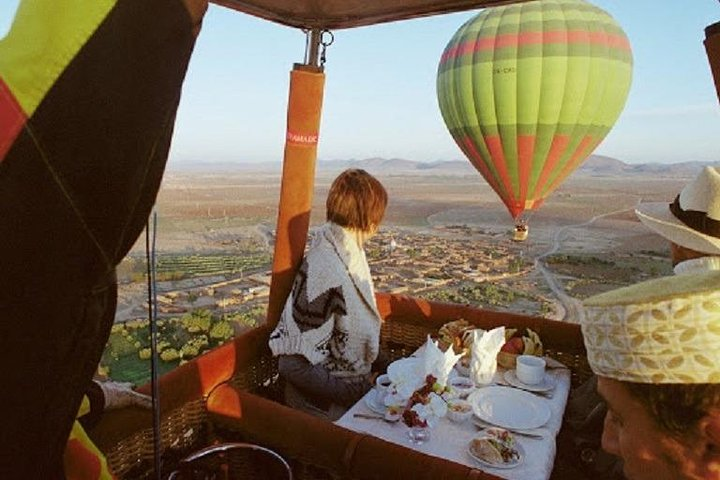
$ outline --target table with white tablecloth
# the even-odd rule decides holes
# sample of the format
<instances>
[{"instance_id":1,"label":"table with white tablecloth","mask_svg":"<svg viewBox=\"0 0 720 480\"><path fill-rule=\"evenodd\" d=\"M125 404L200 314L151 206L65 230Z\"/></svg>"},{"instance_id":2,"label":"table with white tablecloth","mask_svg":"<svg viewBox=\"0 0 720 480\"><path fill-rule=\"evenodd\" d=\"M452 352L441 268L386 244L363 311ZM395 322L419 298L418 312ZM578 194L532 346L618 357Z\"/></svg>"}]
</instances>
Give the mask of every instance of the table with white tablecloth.
<instances>
[{"instance_id":1,"label":"table with white tablecloth","mask_svg":"<svg viewBox=\"0 0 720 480\"><path fill-rule=\"evenodd\" d=\"M423 444L417 445L410 442L408 435L408 428L403 422L389 423L382 420L355 417L355 413L374 414L369 403L376 390L371 390L339 419L336 424L347 429L372 435L381 439L434 456L482 470L507 479L548 479L552 472L556 451L556 438L561 426L570 387L570 371L559 367L554 361L548 359L548 365L556 367L547 370L548 377L555 385L550 397L537 395L538 401L546 403L550 411L550 418L543 426L531 429L532 433L540 433L543 438L532 438L520 435L515 435L516 442L520 444L525 454L518 465L509 469L494 468L478 463L468 452L468 447L472 439L480 435L480 431L471 418L465 422L455 423L446 417L440 419L432 429L430 440ZM494 385L500 385L507 389L508 397L512 398L513 392L524 392L508 385L503 370L496 372Z\"/></svg>"}]
</instances>

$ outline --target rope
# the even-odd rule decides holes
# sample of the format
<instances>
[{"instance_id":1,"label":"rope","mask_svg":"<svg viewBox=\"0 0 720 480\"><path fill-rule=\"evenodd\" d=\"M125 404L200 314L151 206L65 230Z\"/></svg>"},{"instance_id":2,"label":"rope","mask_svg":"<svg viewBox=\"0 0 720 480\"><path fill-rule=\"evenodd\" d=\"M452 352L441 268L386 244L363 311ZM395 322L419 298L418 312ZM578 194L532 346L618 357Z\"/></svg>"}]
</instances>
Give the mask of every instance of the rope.
<instances>
[{"instance_id":1,"label":"rope","mask_svg":"<svg viewBox=\"0 0 720 480\"><path fill-rule=\"evenodd\" d=\"M156 262L156 246L157 212L153 209L152 216L152 226L149 217L146 226L146 254L147 276L148 306L148 314L151 343L151 390L153 417L153 443L155 478L161 480L161 444L159 399L157 335L157 307Z\"/></svg>"}]
</instances>

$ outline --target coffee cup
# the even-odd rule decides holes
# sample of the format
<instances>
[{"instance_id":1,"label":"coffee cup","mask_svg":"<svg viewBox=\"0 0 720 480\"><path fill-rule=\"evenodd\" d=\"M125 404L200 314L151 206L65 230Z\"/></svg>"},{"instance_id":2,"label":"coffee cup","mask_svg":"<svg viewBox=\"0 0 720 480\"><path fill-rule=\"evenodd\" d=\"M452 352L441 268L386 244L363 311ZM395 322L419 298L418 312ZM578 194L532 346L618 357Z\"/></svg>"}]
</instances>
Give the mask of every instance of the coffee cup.
<instances>
[{"instance_id":1,"label":"coffee cup","mask_svg":"<svg viewBox=\"0 0 720 480\"><path fill-rule=\"evenodd\" d=\"M392 383L390 377L386 374L382 374L377 377L375 382L376 396L376 403L380 405L384 405L384 399L388 392L389 388Z\"/></svg>"},{"instance_id":2,"label":"coffee cup","mask_svg":"<svg viewBox=\"0 0 720 480\"><path fill-rule=\"evenodd\" d=\"M528 355L519 355L516 360L516 369L515 373L518 380L523 383L529 385L536 385L544 380L546 363L544 359L536 356Z\"/></svg>"}]
</instances>

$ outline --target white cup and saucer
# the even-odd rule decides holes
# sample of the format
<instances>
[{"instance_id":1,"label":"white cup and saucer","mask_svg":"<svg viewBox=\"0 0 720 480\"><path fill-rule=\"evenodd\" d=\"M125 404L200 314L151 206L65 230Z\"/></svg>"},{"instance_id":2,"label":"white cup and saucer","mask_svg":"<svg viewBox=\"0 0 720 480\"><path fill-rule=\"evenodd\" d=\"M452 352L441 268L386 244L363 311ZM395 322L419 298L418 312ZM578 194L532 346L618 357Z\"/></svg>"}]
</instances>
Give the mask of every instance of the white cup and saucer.
<instances>
[{"instance_id":1,"label":"white cup and saucer","mask_svg":"<svg viewBox=\"0 0 720 480\"><path fill-rule=\"evenodd\" d=\"M386 409L385 398L389 392L392 382L390 378L387 374L382 374L377 377L375 381L375 385L373 389L373 394L369 396L369 400L366 402L372 411L379 413L384 413Z\"/></svg>"},{"instance_id":2,"label":"white cup and saucer","mask_svg":"<svg viewBox=\"0 0 720 480\"><path fill-rule=\"evenodd\" d=\"M555 386L553 381L546 375L546 362L543 358L531 355L519 355L516 360L516 369L505 371L504 379L512 386L526 390L536 392L544 392L552 390Z\"/></svg>"}]
</instances>

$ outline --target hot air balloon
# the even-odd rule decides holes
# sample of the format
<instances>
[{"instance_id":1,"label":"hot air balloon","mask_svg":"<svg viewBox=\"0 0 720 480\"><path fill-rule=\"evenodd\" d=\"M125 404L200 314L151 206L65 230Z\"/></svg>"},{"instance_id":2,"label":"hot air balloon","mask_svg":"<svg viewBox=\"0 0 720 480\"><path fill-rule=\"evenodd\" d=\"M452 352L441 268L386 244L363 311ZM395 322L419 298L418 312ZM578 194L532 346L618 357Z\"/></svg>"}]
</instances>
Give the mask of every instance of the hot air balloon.
<instances>
[{"instance_id":1,"label":"hot air balloon","mask_svg":"<svg viewBox=\"0 0 720 480\"><path fill-rule=\"evenodd\" d=\"M461 26L449 42L440 59L437 77L437 92L440 110L449 131L459 147L502 200L516 223L516 240L527 236L527 211L537 208L590 154L609 132L624 107L632 77L632 54L627 36L610 15L584 0L541 0L485 9Z\"/></svg>"}]
</instances>

